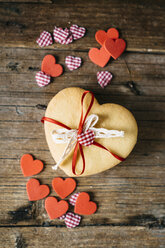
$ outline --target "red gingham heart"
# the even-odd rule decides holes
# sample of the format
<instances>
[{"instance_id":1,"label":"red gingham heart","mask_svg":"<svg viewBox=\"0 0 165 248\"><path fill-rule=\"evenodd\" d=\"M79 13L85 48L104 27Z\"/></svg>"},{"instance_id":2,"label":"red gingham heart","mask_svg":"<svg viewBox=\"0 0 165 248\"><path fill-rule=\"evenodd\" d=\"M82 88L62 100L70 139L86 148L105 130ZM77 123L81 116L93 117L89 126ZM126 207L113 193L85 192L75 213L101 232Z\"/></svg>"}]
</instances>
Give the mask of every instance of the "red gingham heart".
<instances>
[{"instance_id":1,"label":"red gingham heart","mask_svg":"<svg viewBox=\"0 0 165 248\"><path fill-rule=\"evenodd\" d=\"M69 32L69 36L64 40L60 41L61 44L69 44L73 42L73 36L71 32ZM64 30L64 32L66 28L67 29L68 30L66 27Z\"/></svg>"},{"instance_id":2,"label":"red gingham heart","mask_svg":"<svg viewBox=\"0 0 165 248\"><path fill-rule=\"evenodd\" d=\"M69 30L70 29L66 28L63 30L61 27L57 28L56 25L53 32L54 40L59 43L60 43L65 40L66 40L69 35Z\"/></svg>"},{"instance_id":3,"label":"red gingham heart","mask_svg":"<svg viewBox=\"0 0 165 248\"><path fill-rule=\"evenodd\" d=\"M45 74L44 72L40 71L38 72L37 72L35 77L36 79L36 83L37 81L38 86L43 87L49 84L51 79L51 77L50 76Z\"/></svg>"},{"instance_id":4,"label":"red gingham heart","mask_svg":"<svg viewBox=\"0 0 165 248\"><path fill-rule=\"evenodd\" d=\"M102 88L103 88L109 84L112 78L113 77L111 73L107 71L100 71L102 72L97 72L97 78L98 82Z\"/></svg>"},{"instance_id":5,"label":"red gingham heart","mask_svg":"<svg viewBox=\"0 0 165 248\"><path fill-rule=\"evenodd\" d=\"M85 133L80 133L82 134L77 135L77 139L80 144L84 146L89 146L93 144L94 140L94 132L92 130L88 129Z\"/></svg>"},{"instance_id":6,"label":"red gingham heart","mask_svg":"<svg viewBox=\"0 0 165 248\"><path fill-rule=\"evenodd\" d=\"M85 35L86 29L83 27L77 27L79 26L74 24L70 27L70 31L72 32L74 40L80 39L81 38Z\"/></svg>"},{"instance_id":7,"label":"red gingham heart","mask_svg":"<svg viewBox=\"0 0 165 248\"><path fill-rule=\"evenodd\" d=\"M52 44L53 42L52 37L50 33L46 31L43 31L40 35L40 36L36 41L39 46L42 47L48 46Z\"/></svg>"},{"instance_id":8,"label":"red gingham heart","mask_svg":"<svg viewBox=\"0 0 165 248\"><path fill-rule=\"evenodd\" d=\"M82 60L81 59L80 57L68 56L65 58L65 63L70 71L72 71L80 67L81 65Z\"/></svg>"},{"instance_id":9,"label":"red gingham heart","mask_svg":"<svg viewBox=\"0 0 165 248\"><path fill-rule=\"evenodd\" d=\"M79 192L74 194L69 198L69 200L70 204L74 206L75 206L77 198L79 194Z\"/></svg>"},{"instance_id":10,"label":"red gingham heart","mask_svg":"<svg viewBox=\"0 0 165 248\"><path fill-rule=\"evenodd\" d=\"M68 229L69 228L73 228L79 225L81 220L81 216L78 215L71 212L68 212L66 215L65 219L65 223Z\"/></svg>"}]
</instances>

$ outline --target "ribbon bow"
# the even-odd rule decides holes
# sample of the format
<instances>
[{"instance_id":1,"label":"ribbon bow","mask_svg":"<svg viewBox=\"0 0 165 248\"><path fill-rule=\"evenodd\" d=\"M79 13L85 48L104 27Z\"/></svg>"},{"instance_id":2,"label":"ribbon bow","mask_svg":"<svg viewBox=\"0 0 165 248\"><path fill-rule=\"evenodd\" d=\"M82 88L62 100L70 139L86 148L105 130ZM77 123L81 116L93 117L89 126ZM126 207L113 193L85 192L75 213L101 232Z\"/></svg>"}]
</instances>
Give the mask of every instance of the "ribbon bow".
<instances>
[{"instance_id":1,"label":"ribbon bow","mask_svg":"<svg viewBox=\"0 0 165 248\"><path fill-rule=\"evenodd\" d=\"M61 158L56 165L51 168L56 169L57 169L59 165L63 162L67 155L70 153L74 146L75 146L73 154L72 165L72 171L76 176L76 163L78 150L79 150L83 161L83 168L80 174L81 175L82 175L85 169L85 159L82 146L84 145L88 146L90 145L94 145L103 149L107 151L116 158L121 161L124 161L125 159L115 154L110 151L105 147L99 143L95 141L94 142L94 138L102 138L123 137L125 132L121 131L113 130L109 130L102 128L96 128L94 127L98 120L99 119L97 115L93 114L89 116L88 115L92 107L94 100L94 94L89 91L85 91L82 96L81 101L81 115L78 130L74 129L72 129L64 124L60 122L53 119L46 117L41 118L41 122L47 121L63 127L62 129L54 130L52 133L52 137L55 143L68 143L65 149ZM90 93L91 95L91 100L85 116L84 117L83 108L83 104L85 95L87 94Z\"/></svg>"}]
</instances>

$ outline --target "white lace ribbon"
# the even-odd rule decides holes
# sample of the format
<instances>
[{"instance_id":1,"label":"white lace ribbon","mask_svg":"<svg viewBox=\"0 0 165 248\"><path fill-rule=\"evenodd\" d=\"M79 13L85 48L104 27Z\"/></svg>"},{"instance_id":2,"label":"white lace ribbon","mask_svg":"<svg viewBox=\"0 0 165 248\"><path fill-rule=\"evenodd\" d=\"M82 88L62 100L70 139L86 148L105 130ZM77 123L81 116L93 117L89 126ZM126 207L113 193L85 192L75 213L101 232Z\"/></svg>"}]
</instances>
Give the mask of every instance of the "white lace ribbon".
<instances>
[{"instance_id":1,"label":"white lace ribbon","mask_svg":"<svg viewBox=\"0 0 165 248\"><path fill-rule=\"evenodd\" d=\"M69 130L64 128L60 128L62 129L53 130L52 132L52 136L53 140L56 144L59 144L68 143L60 159L56 165L52 167L55 171L57 169L59 165L63 162L69 153L70 153L77 141L77 134L78 130L74 129ZM89 129L93 131L94 133L94 137L97 138L109 138L120 137L124 137L124 131L113 130L109 130L104 128L96 128L94 127L98 121L99 119L98 115L94 114L90 114L92 115L88 116L85 122L83 127L83 131L84 133Z\"/></svg>"}]
</instances>

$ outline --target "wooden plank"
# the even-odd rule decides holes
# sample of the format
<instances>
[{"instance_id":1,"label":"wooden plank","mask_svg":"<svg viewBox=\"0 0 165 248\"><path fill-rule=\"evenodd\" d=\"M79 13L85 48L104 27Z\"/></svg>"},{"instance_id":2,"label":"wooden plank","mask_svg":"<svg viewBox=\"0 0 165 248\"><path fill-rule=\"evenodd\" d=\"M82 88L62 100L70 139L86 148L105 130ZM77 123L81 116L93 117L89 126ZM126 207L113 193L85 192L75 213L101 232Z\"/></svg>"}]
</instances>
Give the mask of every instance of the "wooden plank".
<instances>
[{"instance_id":1,"label":"wooden plank","mask_svg":"<svg viewBox=\"0 0 165 248\"><path fill-rule=\"evenodd\" d=\"M114 247L118 248L133 247L144 248L142 247L159 248L163 248L165 244L165 234L164 230L158 229L149 229L145 227L122 227L100 226L77 228L73 230L71 229L51 227L42 227L38 228L34 227L24 228L1 228L0 231L1 235L0 236L1 243L3 248L14 247L27 247L31 248L34 247L38 248L53 247L58 247L65 248L67 242L67 246L75 248L92 247L98 248L102 247L105 248L109 247L110 248Z\"/></svg>"},{"instance_id":2,"label":"wooden plank","mask_svg":"<svg viewBox=\"0 0 165 248\"><path fill-rule=\"evenodd\" d=\"M95 32L100 29L106 30L110 27L118 27L120 34L127 42L127 50L130 51L165 52L165 38L164 33L165 27L164 16L165 12L163 0L154 1L148 0L141 2L137 1L131 1L121 0L115 1L111 0L106 2L101 0L96 1L92 0L88 1L81 0L75 3L71 0L67 1L63 0L57 0L50 4L41 4L1 3L0 7L1 24L0 29L1 34L0 41L0 46L21 47L31 47L38 48L35 40L43 30L53 31L54 25L65 27L75 23L86 27L88 31L86 37L67 46L65 46L58 44L53 45L54 49L73 50L87 50L92 47L98 46L94 38Z\"/></svg>"}]
</instances>

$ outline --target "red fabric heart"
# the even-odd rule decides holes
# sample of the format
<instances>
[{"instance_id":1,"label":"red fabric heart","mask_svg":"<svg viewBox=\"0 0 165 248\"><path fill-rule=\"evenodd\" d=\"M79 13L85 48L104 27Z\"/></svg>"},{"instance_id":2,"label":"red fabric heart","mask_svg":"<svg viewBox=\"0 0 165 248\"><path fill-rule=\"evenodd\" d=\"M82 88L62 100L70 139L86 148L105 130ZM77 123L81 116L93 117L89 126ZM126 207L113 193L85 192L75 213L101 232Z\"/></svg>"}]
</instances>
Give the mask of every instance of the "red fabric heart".
<instances>
[{"instance_id":1,"label":"red fabric heart","mask_svg":"<svg viewBox=\"0 0 165 248\"><path fill-rule=\"evenodd\" d=\"M118 30L114 28L110 28L106 33L104 30L98 30L95 35L95 38L97 42L101 45L103 45L106 39L110 38L113 39L117 39L119 38L119 34Z\"/></svg>"},{"instance_id":2,"label":"red fabric heart","mask_svg":"<svg viewBox=\"0 0 165 248\"><path fill-rule=\"evenodd\" d=\"M96 213L97 207L96 203L95 203L91 201L90 202L90 198L89 196L86 192L82 192L82 194L81 192L77 198L76 204L74 210L75 213L82 215L90 215L94 213L95 211Z\"/></svg>"},{"instance_id":3,"label":"red fabric heart","mask_svg":"<svg viewBox=\"0 0 165 248\"><path fill-rule=\"evenodd\" d=\"M48 197L45 201L45 208L48 214L50 219L52 220L53 219L58 218L66 213L69 207L68 203L66 201L62 200L58 202L56 198L54 197Z\"/></svg>"},{"instance_id":4,"label":"red fabric heart","mask_svg":"<svg viewBox=\"0 0 165 248\"><path fill-rule=\"evenodd\" d=\"M56 64L56 60L54 56L50 55L46 55L43 60L42 62L41 69L43 73L44 71L44 73L53 77L57 77L61 75L63 71L63 69L61 65L60 64Z\"/></svg>"},{"instance_id":5,"label":"red fabric heart","mask_svg":"<svg viewBox=\"0 0 165 248\"><path fill-rule=\"evenodd\" d=\"M101 66L99 67L104 67L108 62L111 56L109 54L105 49L104 47L101 47L100 50L96 48L89 49L91 50L89 51L88 55L91 61L97 65Z\"/></svg>"},{"instance_id":6,"label":"red fabric heart","mask_svg":"<svg viewBox=\"0 0 165 248\"><path fill-rule=\"evenodd\" d=\"M124 40L122 39L118 39L114 41L114 40L109 38L109 39L106 40L104 44L104 46L106 50L109 54L110 55L115 59L117 59L124 51L126 47L126 44Z\"/></svg>"},{"instance_id":7,"label":"red fabric heart","mask_svg":"<svg viewBox=\"0 0 165 248\"><path fill-rule=\"evenodd\" d=\"M93 131L89 129L90 130L88 130L84 133L79 134L77 137L78 142L82 145L85 146L89 146L93 144L94 140L94 133Z\"/></svg>"},{"instance_id":8,"label":"red fabric heart","mask_svg":"<svg viewBox=\"0 0 165 248\"><path fill-rule=\"evenodd\" d=\"M40 185L40 182L36 179L30 179L27 183L26 187L29 200L31 201L35 201L45 198L50 192L49 187L46 185Z\"/></svg>"},{"instance_id":9,"label":"red fabric heart","mask_svg":"<svg viewBox=\"0 0 165 248\"><path fill-rule=\"evenodd\" d=\"M62 178L58 177L56 178L54 178L52 182L52 186L56 193L63 199L69 195L75 190L76 184L75 180L72 178L68 178L64 180Z\"/></svg>"},{"instance_id":10,"label":"red fabric heart","mask_svg":"<svg viewBox=\"0 0 165 248\"><path fill-rule=\"evenodd\" d=\"M74 40L80 39L81 38L85 35L86 29L83 27L77 27L79 26L74 24L70 27L70 31L72 32Z\"/></svg>"},{"instance_id":11,"label":"red fabric heart","mask_svg":"<svg viewBox=\"0 0 165 248\"><path fill-rule=\"evenodd\" d=\"M68 229L69 228L73 228L79 225L81 220L81 216L77 215L73 214L75 213L69 212L68 212L65 217L65 223Z\"/></svg>"},{"instance_id":12,"label":"red fabric heart","mask_svg":"<svg viewBox=\"0 0 165 248\"><path fill-rule=\"evenodd\" d=\"M32 156L29 154L24 154L21 158L20 163L21 165L21 169L24 176L27 177L35 175L39 173L43 170L43 165L42 161L38 160L34 160Z\"/></svg>"}]
</instances>

